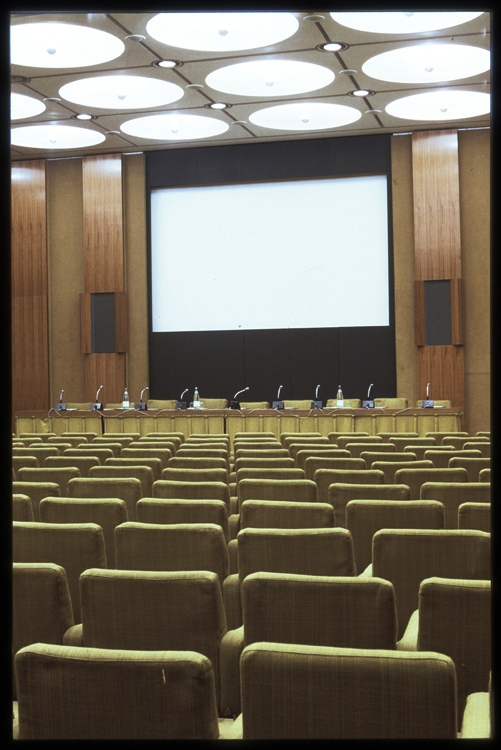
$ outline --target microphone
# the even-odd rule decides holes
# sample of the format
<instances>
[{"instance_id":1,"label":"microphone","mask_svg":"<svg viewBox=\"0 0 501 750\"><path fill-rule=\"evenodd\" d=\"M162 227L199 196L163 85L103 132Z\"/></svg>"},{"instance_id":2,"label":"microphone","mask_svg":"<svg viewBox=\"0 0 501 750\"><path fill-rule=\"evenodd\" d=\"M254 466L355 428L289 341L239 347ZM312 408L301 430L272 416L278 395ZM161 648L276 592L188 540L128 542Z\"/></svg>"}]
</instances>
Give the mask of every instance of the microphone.
<instances>
[{"instance_id":1,"label":"microphone","mask_svg":"<svg viewBox=\"0 0 501 750\"><path fill-rule=\"evenodd\" d=\"M422 400L422 407L425 408L431 408L435 405L433 400L429 400L429 391L430 383L427 383L426 390L426 400Z\"/></svg>"},{"instance_id":2,"label":"microphone","mask_svg":"<svg viewBox=\"0 0 501 750\"><path fill-rule=\"evenodd\" d=\"M362 401L362 407L365 408L374 408L374 400L370 400L369 398L371 389L373 386L372 382L369 386L367 394L367 400Z\"/></svg>"},{"instance_id":3,"label":"microphone","mask_svg":"<svg viewBox=\"0 0 501 750\"><path fill-rule=\"evenodd\" d=\"M233 399L230 404L230 408L233 409L240 409L240 404L236 399L238 395L249 390L249 386L239 391L234 395Z\"/></svg>"},{"instance_id":4,"label":"microphone","mask_svg":"<svg viewBox=\"0 0 501 750\"><path fill-rule=\"evenodd\" d=\"M143 401L143 393L147 390L149 390L149 387L145 387L141 392L140 397L140 402L136 403L135 405L135 409L138 410L147 410L147 403Z\"/></svg>"},{"instance_id":5,"label":"microphone","mask_svg":"<svg viewBox=\"0 0 501 750\"><path fill-rule=\"evenodd\" d=\"M184 395L188 390L188 388L185 388L176 404L175 409L178 410L183 410L187 408L187 403L182 401Z\"/></svg>"},{"instance_id":6,"label":"microphone","mask_svg":"<svg viewBox=\"0 0 501 750\"><path fill-rule=\"evenodd\" d=\"M280 392L284 385L280 385L278 389L277 398L277 400L273 401L272 406L273 409L284 409L284 402L279 400Z\"/></svg>"},{"instance_id":7,"label":"microphone","mask_svg":"<svg viewBox=\"0 0 501 750\"><path fill-rule=\"evenodd\" d=\"M62 389L60 393L60 396L59 403L56 403L55 410L56 408L56 411L66 410L66 403L62 403L62 398L64 391L64 389Z\"/></svg>"},{"instance_id":8,"label":"microphone","mask_svg":"<svg viewBox=\"0 0 501 750\"><path fill-rule=\"evenodd\" d=\"M318 391L320 387L320 384L316 387L315 398L316 399L311 402L311 409L322 409L322 402L321 400L317 400L318 398Z\"/></svg>"},{"instance_id":9,"label":"microphone","mask_svg":"<svg viewBox=\"0 0 501 750\"><path fill-rule=\"evenodd\" d=\"M103 407L102 403L98 401L98 399L100 391L103 387L103 385L101 385L97 390L95 402L91 405L91 410L101 410Z\"/></svg>"}]
</instances>

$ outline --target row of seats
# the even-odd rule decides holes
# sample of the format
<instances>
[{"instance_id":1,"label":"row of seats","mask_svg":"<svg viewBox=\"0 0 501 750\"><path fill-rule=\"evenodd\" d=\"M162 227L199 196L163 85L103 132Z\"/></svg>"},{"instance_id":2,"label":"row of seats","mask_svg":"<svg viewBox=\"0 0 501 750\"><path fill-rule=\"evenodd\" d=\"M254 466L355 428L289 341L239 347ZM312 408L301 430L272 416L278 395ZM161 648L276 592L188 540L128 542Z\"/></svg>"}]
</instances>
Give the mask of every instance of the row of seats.
<instances>
[{"instance_id":1,"label":"row of seats","mask_svg":"<svg viewBox=\"0 0 501 750\"><path fill-rule=\"evenodd\" d=\"M225 630L227 636L224 649L220 649L219 660L210 659L214 672L215 685L220 686L216 690L217 705L219 713L219 731L221 727L222 716L230 714L235 715L242 709L243 714L232 728L234 736L254 737L267 735L254 735L250 718L251 714L251 703L244 704L244 693L248 698L248 693L244 691L243 665L244 661L243 649L259 647L259 643L245 643L244 633L246 624L249 631L249 618L252 611L251 605L244 603L247 601L245 592L248 581L252 581L252 575L283 579L287 579L285 586L298 584L300 589L304 583L305 597L311 597L297 610L304 613L305 606L308 611L320 615L326 607L322 603L320 598L315 605L315 596L321 595L312 593L317 588L321 591L329 591L329 596L334 597L333 602L337 601L335 608L338 613L343 612L343 617L337 617L339 628L332 627L333 615L327 619L332 624L327 627L327 631L331 633L334 640L324 646L318 643L318 634L313 636L313 640L308 648L323 648L343 650L342 648L353 649L357 652L351 655L360 658L363 639L356 643L360 644L353 646L349 640L344 642L338 631L342 629L341 625L344 621L346 613L350 610L350 605L355 612L356 608L349 604L354 602L357 597L363 597L362 590L367 591L367 583L371 586L379 585L379 578L386 587L390 587L393 593L393 606L386 604L386 616L393 611L396 625L404 619L404 631L396 630L398 641L392 642L388 648L394 658L393 648L397 651L400 641L404 642L407 637L405 652L413 650L412 644L411 631L407 632L405 625L413 612L406 612L406 595L408 591L416 588L415 584L421 575L436 577L442 575L439 560L441 553L436 553L439 547L449 548L449 552L446 556L448 560L445 570L444 578L457 578L459 583L472 580L478 580L488 583L490 578L490 569L483 568L481 563L476 572L471 573L471 568L460 568L452 566L452 559L456 555L462 558L465 565L467 558L471 564L473 558L466 553L464 548L458 553L457 549L450 545L451 534L444 531L443 526L434 527L428 532L419 532L407 528L407 532L423 537L427 535L435 538L431 540L432 547L429 548L428 553L424 551L423 558L427 560L430 555L434 565L432 573L421 570L416 572L416 580L411 583L407 582L402 585L396 584L390 578L378 575L378 562L374 573L375 561L373 555L370 559L369 567L363 570L362 575L357 576L357 561L355 557L355 548L353 535L349 528L344 528L338 524L334 525L334 506L328 503L324 504L318 501L316 496L317 482L303 478L298 481L304 483L310 493L313 485L314 495L310 495L309 501L301 503L294 495L296 485L289 485L288 495L286 486L287 480L271 480L279 483L283 493L280 500L267 500L253 499L253 495L258 492L257 486L252 487L252 482L261 481L247 477L240 478L235 484L236 488L236 496L225 494L225 500L215 499L201 495L194 499L187 497L183 499L175 496L169 499L161 496L167 489L176 495L180 493L183 486L188 490L189 485L201 485L205 483L185 482L178 480L156 480L165 483L164 485L154 483L160 491L160 495L156 497L143 497L136 501L135 510L138 516L143 511L157 513L156 522L152 523L137 521L123 521L114 525L108 532L108 540L104 543L104 535L102 527L94 523L84 523L83 526L90 527L85 529L87 536L93 539L92 544L96 547L96 540L102 537L103 545L99 542L97 546L104 550L105 556L104 565L102 560L94 565L88 559L85 563L80 575L74 576L74 569L68 577L67 571L71 568L72 562L61 564L62 556L59 563L52 560L51 564L56 567L60 567L67 577L67 581L70 601L73 602L75 595L78 600L78 604L72 604L72 608L78 610L81 605L80 615L81 621L74 617L73 624L67 628L66 643L72 645L60 646L64 648L80 649L87 647L91 649L96 647L91 645L92 641L87 641L87 635L90 631L91 615L87 614L87 621L85 617L84 597L83 592L84 586L92 586L97 579L97 586L104 586L103 590L109 592L104 596L104 600L118 602L120 598L116 591L126 592L129 585L136 586L137 590L133 588L129 590L129 594L124 594L122 608L118 608L115 614L119 617L120 622L125 621L131 617L134 602L142 602L152 621L159 600L170 600L171 604L175 602L175 612L180 616L183 609L182 601L189 602L192 606L198 599L193 593L181 595L170 596L158 594L159 590L166 592L168 585L173 585L175 578L178 589L183 588L187 579L199 581L200 571L209 569L213 582L212 587L219 592L219 596L222 600L222 609L226 624L219 629L221 633ZM265 513L273 512L280 515L280 511L292 511L294 515L298 515L297 509L301 506L306 506L305 510L322 510L322 505L329 506L323 510L330 510L331 514L330 519L325 526L314 528L259 529L251 526L253 522L251 517L251 525L247 528L245 520L248 511L254 514L254 519L257 511L264 509ZM71 531L72 537L68 534L64 534L65 538L63 545L65 545L70 558L74 559L77 546L75 542L76 532L75 528L69 530L69 526L76 526L80 524L71 524L61 523L61 516L58 523L47 522L38 524L26 523L15 523L14 535L17 539L15 556L21 550L25 553L38 545L34 541L36 535L48 537L52 535L51 550L52 557L58 544L53 540L57 537L63 539L63 532ZM229 535L223 531L224 525L207 523L203 524L197 523L197 516L203 505L207 511L215 503L219 503L219 509L227 512L220 517L228 519L228 511L237 509L238 513L230 513L229 518L236 516L244 522L244 528L237 532L237 538L229 541ZM73 503L80 503L93 505L82 498L69 498L59 497L49 498L45 497L40 503L39 508L45 514L44 508L51 509L57 513L64 510ZM215 616L199 618L202 605L195 605L198 614L194 621L199 624L194 628L198 638L207 639L207 623L213 623L219 619ZM169 524L162 523L166 510L169 505L169 512L185 513L189 505L192 515L192 523L180 524L171 521L177 516L172 516ZM490 535L485 533L476 531L464 532L456 529L452 530L452 535L462 539L464 544L464 537L470 535L468 539L476 541L479 546L486 543L477 541L488 539L490 544ZM285 642L295 644L294 649L303 647L303 636L299 635L297 623L291 634ZM115 543L115 550L117 570L112 570L106 557L109 550L109 538ZM103 621L110 625L112 618L105 605L97 614L97 621L101 623L99 627L103 628ZM385 502L399 504L410 510L412 505L419 505L423 508L429 505L429 501L419 501L415 503L409 499L403 502L386 500ZM262 639L267 646L277 640L273 635L273 627L268 633L264 633ZM254 571L249 561L249 551L254 548L257 566ZM235 467L236 463L237 446L238 440L235 440L234 446L235 452L229 460L231 469ZM353 634L360 633L365 629L358 623L349 628L348 631ZM379 545L380 536L384 536L385 530L380 528L373 536L375 549L377 540ZM345 591L341 596L341 588L345 581L353 588L353 592L349 594ZM122 509L127 513L128 507L124 500L116 498L110 498L111 502L117 502L122 504ZM285 604L289 600L283 589L279 598L284 604L290 611L290 604ZM303 728L306 737L317 736L312 728ZM188 625L179 625L179 621L175 618L177 625L171 623L174 628L184 632ZM113 633L124 632L122 625L110 626ZM225 492L230 492L230 482L212 483L212 485L220 484L225 488ZM25 565L40 565L43 561L24 560ZM462 709L455 705L455 722L462 714ZM437 506L442 506L443 512L443 505L436 501L430 501L434 511L440 510ZM369 621L376 610L371 606L362 608L370 613ZM107 500L95 498L95 507L108 502ZM105 641L110 645L102 647L108 651L113 649L112 642L113 636L110 641ZM209 552L211 548L218 550L213 561ZM292 601L300 601L301 597L296 594L292 594ZM248 469L238 469L234 472L236 480L242 470L248 471ZM148 599L147 590L153 593L156 589L157 594ZM383 647L379 645L374 647L381 656ZM280 585L283 581L271 580L273 586ZM273 650L267 655L275 659L276 650L272 649ZM274 614L269 618L272 625L277 619ZM296 728L297 738L302 737L300 728ZM278 626L278 632L285 632L283 624ZM360 502L355 500L346 502L346 509L352 503ZM393 629L385 627L381 629L391 634ZM151 650L153 641L148 641L147 651ZM245 497L246 487L251 494L249 498ZM480 484L490 489L489 483L474 483ZM191 649L190 645L183 645L181 649ZM381 600L388 602L384 595L380 593ZM368 485L368 487L381 487L381 484ZM287 615L282 614L282 619L287 623ZM219 555L219 560L214 566L210 567ZM117 647L129 651L125 645ZM134 638L134 627L129 635ZM195 469L190 469L188 473L193 475ZM170 635L167 642L174 643ZM315 625L317 631L321 630L320 625ZM286 715L288 711L282 710L282 716ZM172 618L172 611L165 617ZM331 736L351 736L342 734L338 735L334 734ZM332 728L328 731L334 732L338 730ZM288 578L299 579L291 582ZM261 601L263 597L262 591L259 596ZM415 629L416 616L414 616L414 631ZM87 608L87 613L95 610ZM171 648L167 643L164 648ZM360 483L352 485L361 487ZM195 570L196 574L187 572ZM133 616L137 614L134 607ZM463 485L473 483L457 483ZM374 503L374 499L366 501ZM136 633L140 626L136 625ZM41 533L39 528L34 527L43 527ZM199 561L202 554L203 562ZM374 633L378 630L373 626ZM450 549L456 549L452 554ZM315 623L319 617L314 617ZM449 657L454 665L454 659ZM246 480L251 482L249 487ZM204 586L210 585L205 581ZM299 569L295 567L299 562ZM306 577L308 581L301 581ZM481 684L485 686L485 679ZM24 714L29 717L30 712ZM229 496L230 503L226 502ZM183 580L181 585L178 579ZM276 600L273 594L272 601ZM301 621L300 617L294 620ZM198 654L202 652L195 649ZM278 648L283 648L279 643ZM391 534L391 530L385 529ZM404 543L408 546L408 540ZM482 551L479 558L482 559ZM190 561L189 557L190 553L192 557ZM284 572L283 567L288 568ZM185 617L185 623L189 620ZM74 478L70 481L79 480ZM26 739L30 736L25 734ZM246 621L246 610L248 616ZM303 473L304 478L304 470L300 469ZM157 576L160 576L160 583ZM277 621L280 622L280 615ZM173 560L175 561L173 570ZM315 565L320 565L316 569ZM329 569L329 565L334 566ZM106 590L106 586L111 587ZM118 585L118 589L113 588ZM258 635L258 640L262 637ZM347 731L344 727L342 731ZM384 736L394 736L388 734ZM144 630L145 634L148 628ZM270 731L268 727L266 732ZM445 534L442 540L442 535Z\"/></svg>"}]
</instances>

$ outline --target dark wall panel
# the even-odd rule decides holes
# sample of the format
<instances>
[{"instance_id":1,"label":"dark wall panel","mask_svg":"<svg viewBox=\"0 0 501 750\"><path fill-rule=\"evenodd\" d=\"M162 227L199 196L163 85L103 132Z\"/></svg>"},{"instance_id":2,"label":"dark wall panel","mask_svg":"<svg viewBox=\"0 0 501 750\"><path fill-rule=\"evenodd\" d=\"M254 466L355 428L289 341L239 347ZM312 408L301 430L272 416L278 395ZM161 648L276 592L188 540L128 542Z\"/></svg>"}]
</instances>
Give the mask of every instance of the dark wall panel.
<instances>
[{"instance_id":1,"label":"dark wall panel","mask_svg":"<svg viewBox=\"0 0 501 750\"><path fill-rule=\"evenodd\" d=\"M278 330L256 331L244 331L245 351L245 381L241 387L249 386L249 390L241 399L245 401L267 401L271 403L276 399L279 386L283 386L280 398L288 398L283 394L291 392L290 351L290 337L288 331Z\"/></svg>"},{"instance_id":2,"label":"dark wall panel","mask_svg":"<svg viewBox=\"0 0 501 750\"><path fill-rule=\"evenodd\" d=\"M327 399L335 396L334 390L338 365L338 329L319 328L315 329L291 329L291 394L283 394L282 399L314 399L317 385L321 385L318 391L318 399L325 403Z\"/></svg>"},{"instance_id":3,"label":"dark wall panel","mask_svg":"<svg viewBox=\"0 0 501 750\"><path fill-rule=\"evenodd\" d=\"M393 397L396 392L394 339L390 328L384 327L339 328L339 379L345 398L358 398L362 400L366 399L369 386L372 382L371 398L382 397Z\"/></svg>"}]
</instances>

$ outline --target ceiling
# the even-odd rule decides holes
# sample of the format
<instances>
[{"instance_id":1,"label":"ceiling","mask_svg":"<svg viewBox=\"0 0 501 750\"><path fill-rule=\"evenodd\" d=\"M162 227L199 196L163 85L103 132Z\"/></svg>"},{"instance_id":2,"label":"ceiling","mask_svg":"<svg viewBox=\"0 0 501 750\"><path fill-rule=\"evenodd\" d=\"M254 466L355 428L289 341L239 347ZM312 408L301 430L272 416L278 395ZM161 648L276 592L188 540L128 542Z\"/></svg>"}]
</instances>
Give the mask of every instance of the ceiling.
<instances>
[{"instance_id":1,"label":"ceiling","mask_svg":"<svg viewBox=\"0 0 501 750\"><path fill-rule=\"evenodd\" d=\"M447 56L451 61L456 50L464 56L464 48L455 50L460 44L490 51L490 13L484 12L472 20L439 30L410 33L355 30L335 20L328 11L292 12L294 33L281 41L263 46L234 51L199 51L159 41L147 31L147 24L157 13L12 13L11 26L56 22L82 26L108 33L122 42L120 55L106 61L79 67L41 67L13 62L11 93L24 95L41 102L44 108L41 113L12 121L13 132L31 125L46 131L44 126L67 126L92 132L101 142L94 145L64 148L57 137L42 140L38 146L12 145L12 160L51 158L104 153L129 153L161 149L384 133L402 133L419 130L490 127L488 105L482 114L458 117L452 103L439 107L440 114L422 115L408 119L389 112L396 100L422 93L472 92L490 95L490 68L455 78L456 73L447 75L448 80L432 80L438 77L422 59L418 66L420 72L411 83L399 80L405 64L388 59L386 78L397 80L385 80L367 72L365 63L375 56L418 45L427 53L435 44L448 45ZM277 88L275 79L266 83L267 89L243 94L224 92L210 74L236 63L256 63L278 61L308 63L325 76L314 89L295 93ZM134 103L133 97L123 95L120 102L111 96L92 106L77 103L61 94L61 86L86 78L113 75L141 76L177 85L177 100L152 106ZM164 119L160 137L133 135L128 121L153 115L196 115L211 119L202 121L222 132L202 137L179 130L172 117ZM300 116L291 127L281 122L258 121L257 111L273 108L300 102ZM317 118L322 111L347 114L351 122L327 124ZM343 46L337 51L322 51L318 46L336 41ZM166 59L182 63L172 68L159 68L153 64ZM220 110L210 109L208 105L220 102L231 106ZM366 96L353 96L351 92L363 89L369 92ZM75 117L80 114L90 115L92 119L80 121ZM334 107L312 108L316 105L342 105ZM188 119L178 119L183 128Z\"/></svg>"}]
</instances>

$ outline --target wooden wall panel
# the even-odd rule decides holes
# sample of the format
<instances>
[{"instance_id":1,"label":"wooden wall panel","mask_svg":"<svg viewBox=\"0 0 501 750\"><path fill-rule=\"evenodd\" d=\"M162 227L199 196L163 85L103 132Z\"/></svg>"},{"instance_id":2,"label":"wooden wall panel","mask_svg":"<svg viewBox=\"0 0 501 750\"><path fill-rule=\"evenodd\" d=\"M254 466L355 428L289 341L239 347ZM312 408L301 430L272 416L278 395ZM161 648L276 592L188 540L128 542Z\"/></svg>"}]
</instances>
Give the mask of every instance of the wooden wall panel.
<instances>
[{"instance_id":1,"label":"wooden wall panel","mask_svg":"<svg viewBox=\"0 0 501 750\"><path fill-rule=\"evenodd\" d=\"M102 404L111 403L121 403L125 385L125 354L109 353L94 353L86 355L86 400L94 402L98 388L102 385L104 385L99 397Z\"/></svg>"},{"instance_id":2,"label":"wooden wall panel","mask_svg":"<svg viewBox=\"0 0 501 750\"><path fill-rule=\"evenodd\" d=\"M124 291L123 215L122 194L122 162L120 154L83 157L83 207L84 229L85 289L89 292L105 292Z\"/></svg>"},{"instance_id":3,"label":"wooden wall panel","mask_svg":"<svg viewBox=\"0 0 501 750\"><path fill-rule=\"evenodd\" d=\"M459 278L461 274L461 252L460 229L458 148L457 131L425 131L412 134L413 197L414 203L415 279L438 279Z\"/></svg>"},{"instance_id":4,"label":"wooden wall panel","mask_svg":"<svg viewBox=\"0 0 501 750\"><path fill-rule=\"evenodd\" d=\"M450 399L453 406L464 411L464 361L463 346L425 346L418 349L419 383L419 397L422 399L426 398L426 385L430 382L429 398L433 400Z\"/></svg>"},{"instance_id":5,"label":"wooden wall panel","mask_svg":"<svg viewBox=\"0 0 501 750\"><path fill-rule=\"evenodd\" d=\"M415 317L415 341L417 347L426 345L426 320L425 297L425 283L422 279L414 282L414 295Z\"/></svg>"},{"instance_id":6,"label":"wooden wall panel","mask_svg":"<svg viewBox=\"0 0 501 750\"><path fill-rule=\"evenodd\" d=\"M92 320L91 297L91 293L80 293L80 319L81 341L81 353L92 353Z\"/></svg>"},{"instance_id":7,"label":"wooden wall panel","mask_svg":"<svg viewBox=\"0 0 501 750\"><path fill-rule=\"evenodd\" d=\"M12 296L29 295L39 296L47 294L46 210L46 182L44 161L29 161L14 164L12 168L12 186L11 219L12 235L11 239L12 255L11 269L12 275Z\"/></svg>"},{"instance_id":8,"label":"wooden wall panel","mask_svg":"<svg viewBox=\"0 0 501 750\"><path fill-rule=\"evenodd\" d=\"M47 298L44 294L40 296L17 296L12 298L12 401L13 411L40 410L49 408L48 342L47 307Z\"/></svg>"},{"instance_id":9,"label":"wooden wall panel","mask_svg":"<svg viewBox=\"0 0 501 750\"><path fill-rule=\"evenodd\" d=\"M451 279L451 322L452 344L455 345L460 345L464 344L464 285L462 279Z\"/></svg>"},{"instance_id":10,"label":"wooden wall panel","mask_svg":"<svg viewBox=\"0 0 501 750\"><path fill-rule=\"evenodd\" d=\"M115 348L117 352L127 352L127 296L126 292L117 292L115 295Z\"/></svg>"}]
</instances>

